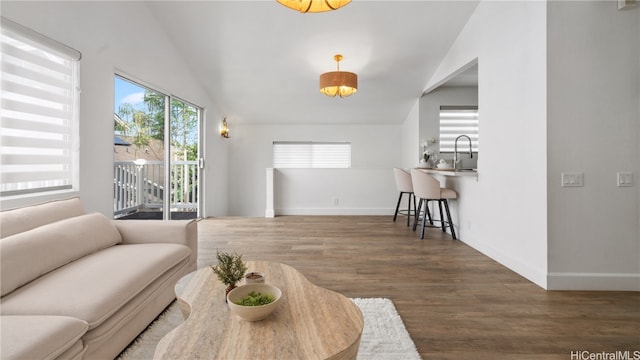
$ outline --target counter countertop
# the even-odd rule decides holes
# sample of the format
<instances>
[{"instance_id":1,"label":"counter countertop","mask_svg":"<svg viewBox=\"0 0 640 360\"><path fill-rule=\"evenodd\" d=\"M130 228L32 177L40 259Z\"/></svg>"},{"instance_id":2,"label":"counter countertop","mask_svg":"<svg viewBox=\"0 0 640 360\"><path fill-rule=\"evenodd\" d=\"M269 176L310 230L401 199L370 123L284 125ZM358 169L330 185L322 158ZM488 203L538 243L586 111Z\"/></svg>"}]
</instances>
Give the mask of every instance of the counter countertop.
<instances>
[{"instance_id":1,"label":"counter countertop","mask_svg":"<svg viewBox=\"0 0 640 360\"><path fill-rule=\"evenodd\" d=\"M477 170L463 170L445 169L423 168L417 168L417 170L420 170L426 172L426 173L442 175L447 176L477 176L478 174Z\"/></svg>"}]
</instances>

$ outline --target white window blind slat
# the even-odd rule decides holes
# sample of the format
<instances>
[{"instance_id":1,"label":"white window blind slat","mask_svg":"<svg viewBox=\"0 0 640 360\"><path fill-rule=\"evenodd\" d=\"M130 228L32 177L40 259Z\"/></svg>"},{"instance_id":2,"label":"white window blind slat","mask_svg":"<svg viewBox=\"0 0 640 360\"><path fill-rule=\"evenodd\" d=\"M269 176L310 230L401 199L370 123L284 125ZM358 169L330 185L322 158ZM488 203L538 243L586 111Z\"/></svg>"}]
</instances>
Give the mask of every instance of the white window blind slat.
<instances>
[{"instance_id":1,"label":"white window blind slat","mask_svg":"<svg viewBox=\"0 0 640 360\"><path fill-rule=\"evenodd\" d=\"M351 168L351 144L347 142L334 143L326 142L273 142L273 168Z\"/></svg>"},{"instance_id":2,"label":"white window blind slat","mask_svg":"<svg viewBox=\"0 0 640 360\"><path fill-rule=\"evenodd\" d=\"M16 77L20 77L30 81L39 83L53 87L61 88L65 88L67 84L64 79L61 79L56 72L47 73L42 71L37 71L24 66L24 64L19 65L8 63L5 61L1 61L1 68L2 72L8 75L12 75Z\"/></svg>"},{"instance_id":3,"label":"white window blind slat","mask_svg":"<svg viewBox=\"0 0 640 360\"><path fill-rule=\"evenodd\" d=\"M70 118L73 111L51 108L47 103L34 100L31 102L18 101L7 99L2 99L1 106L3 111L14 111L20 113L24 113L38 115L55 118L62 122Z\"/></svg>"},{"instance_id":4,"label":"white window blind slat","mask_svg":"<svg viewBox=\"0 0 640 360\"><path fill-rule=\"evenodd\" d=\"M1 76L0 128L2 132L0 139L0 196L2 197L75 188L78 180L78 138L79 53L74 50L3 18L1 25L2 34L0 44L3 54L0 68Z\"/></svg>"},{"instance_id":5,"label":"white window blind slat","mask_svg":"<svg viewBox=\"0 0 640 360\"><path fill-rule=\"evenodd\" d=\"M5 91L5 95L10 94L19 94L31 98L48 99L48 101L54 102L60 104L64 104L67 106L72 106L71 100L68 95L58 94L43 89L30 86L26 85L22 83L18 83L11 81L7 81L7 79L2 79L1 85L4 91Z\"/></svg>"},{"instance_id":6,"label":"white window blind slat","mask_svg":"<svg viewBox=\"0 0 640 360\"><path fill-rule=\"evenodd\" d=\"M10 63L16 63L32 69L37 72L47 72L43 69L49 70L53 74L57 72L66 75L71 75L71 71L67 65L68 61L62 57L54 56L45 52L39 52L37 48L33 47L21 47L20 41L8 36L6 36L1 48L4 54L12 54L3 57L3 61ZM38 67L43 70L38 71Z\"/></svg>"},{"instance_id":7,"label":"white window blind slat","mask_svg":"<svg viewBox=\"0 0 640 360\"><path fill-rule=\"evenodd\" d=\"M40 77L36 76L36 79L30 79L26 77L3 72L3 81L8 81L44 91L48 94L53 94L60 95L65 97L69 97L68 88L61 87L45 83L44 83ZM6 91L9 91L8 87Z\"/></svg>"},{"instance_id":8,"label":"white window blind slat","mask_svg":"<svg viewBox=\"0 0 640 360\"><path fill-rule=\"evenodd\" d=\"M33 137L6 136L4 135L0 138L2 142L2 148L6 148L7 151L2 151L2 154L9 153L10 148L16 149L27 148L40 149L42 154L48 154L50 149L68 149L71 142L65 139L49 139Z\"/></svg>"},{"instance_id":9,"label":"white window blind slat","mask_svg":"<svg viewBox=\"0 0 640 360\"><path fill-rule=\"evenodd\" d=\"M70 111L73 99L72 99L67 96L49 96L45 93L39 93L36 91L32 91L28 88L24 88L20 90L15 88L7 88L3 93L5 101L12 101L19 104L31 104L36 103L41 107L47 108L60 111ZM64 113L63 118L68 117Z\"/></svg>"},{"instance_id":10,"label":"white window blind slat","mask_svg":"<svg viewBox=\"0 0 640 360\"><path fill-rule=\"evenodd\" d=\"M439 122L440 122L439 129L440 134L439 139L440 152L454 152L455 148L455 139L461 135L467 135L471 139L472 145L472 151L478 152L479 146L479 121L478 110L476 106L463 107L451 107L443 106L440 109ZM469 146L465 138L464 146ZM460 146L460 141L458 145Z\"/></svg>"},{"instance_id":11,"label":"white window blind slat","mask_svg":"<svg viewBox=\"0 0 640 360\"><path fill-rule=\"evenodd\" d=\"M1 180L3 184L13 184L16 188L20 186L20 183L32 181L33 184L40 183L44 186L38 186L43 188L49 182L56 184L55 186L71 184L66 174L68 172L62 167L58 169L43 169L37 168L32 171L18 171L2 173Z\"/></svg>"},{"instance_id":12,"label":"white window blind slat","mask_svg":"<svg viewBox=\"0 0 640 360\"><path fill-rule=\"evenodd\" d=\"M65 133L68 131L68 127L63 124L59 124L55 123L38 121L31 121L23 119L19 119L10 117L2 117L0 124L3 130L4 131L8 129L25 130L30 130L43 132L60 133Z\"/></svg>"},{"instance_id":13,"label":"white window blind slat","mask_svg":"<svg viewBox=\"0 0 640 360\"><path fill-rule=\"evenodd\" d=\"M4 154L0 157L0 161L4 164L13 164L34 165L50 163L55 163L62 164L68 161L68 157L59 155L40 154L36 155L26 154Z\"/></svg>"}]
</instances>

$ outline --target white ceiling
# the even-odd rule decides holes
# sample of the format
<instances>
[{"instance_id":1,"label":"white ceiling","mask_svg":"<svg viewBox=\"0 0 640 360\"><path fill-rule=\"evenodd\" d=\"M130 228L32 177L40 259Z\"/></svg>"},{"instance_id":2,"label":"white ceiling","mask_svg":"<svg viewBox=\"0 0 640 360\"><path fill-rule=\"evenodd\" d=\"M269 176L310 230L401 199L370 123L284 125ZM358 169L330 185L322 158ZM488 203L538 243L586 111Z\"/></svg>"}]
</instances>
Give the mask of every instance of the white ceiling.
<instances>
[{"instance_id":1,"label":"white ceiling","mask_svg":"<svg viewBox=\"0 0 640 360\"><path fill-rule=\"evenodd\" d=\"M478 1L374 1L356 0L336 11L312 14L302 14L284 7L273 0L263 1L153 1L146 4L167 32L221 112L234 122L253 123L352 124L391 124L403 121L416 101L421 95L428 80L477 5ZM336 70L333 54L342 53L344 58L340 65L341 70L358 73L358 93L348 98L329 98L318 91L318 80L320 73Z\"/></svg>"},{"instance_id":2,"label":"white ceiling","mask_svg":"<svg viewBox=\"0 0 640 360\"><path fill-rule=\"evenodd\" d=\"M460 73L454 76L441 85L443 87L459 87L478 86L478 68L477 63L475 63L467 69Z\"/></svg>"}]
</instances>

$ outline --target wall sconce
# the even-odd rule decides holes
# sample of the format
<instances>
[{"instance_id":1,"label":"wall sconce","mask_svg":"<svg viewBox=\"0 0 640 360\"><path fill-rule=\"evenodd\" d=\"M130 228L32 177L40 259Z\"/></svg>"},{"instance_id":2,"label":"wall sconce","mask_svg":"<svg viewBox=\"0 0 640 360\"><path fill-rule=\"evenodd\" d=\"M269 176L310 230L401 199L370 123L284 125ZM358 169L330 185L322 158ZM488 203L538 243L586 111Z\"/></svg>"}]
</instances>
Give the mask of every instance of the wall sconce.
<instances>
[{"instance_id":1,"label":"wall sconce","mask_svg":"<svg viewBox=\"0 0 640 360\"><path fill-rule=\"evenodd\" d=\"M227 123L226 116L223 120L222 125L220 129L220 135L224 138L229 138L229 128Z\"/></svg>"}]
</instances>

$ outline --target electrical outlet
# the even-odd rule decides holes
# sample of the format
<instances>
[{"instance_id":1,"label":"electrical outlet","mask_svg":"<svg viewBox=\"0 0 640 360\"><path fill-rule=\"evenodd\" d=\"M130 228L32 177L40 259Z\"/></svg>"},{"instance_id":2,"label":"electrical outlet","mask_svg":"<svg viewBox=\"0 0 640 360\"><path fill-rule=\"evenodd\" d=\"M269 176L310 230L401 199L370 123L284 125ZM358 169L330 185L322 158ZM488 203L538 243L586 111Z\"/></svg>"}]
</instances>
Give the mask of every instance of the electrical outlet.
<instances>
[{"instance_id":1,"label":"electrical outlet","mask_svg":"<svg viewBox=\"0 0 640 360\"><path fill-rule=\"evenodd\" d=\"M629 187L633 186L633 173L631 172L618 172L617 175L617 186L620 187Z\"/></svg>"},{"instance_id":2,"label":"electrical outlet","mask_svg":"<svg viewBox=\"0 0 640 360\"><path fill-rule=\"evenodd\" d=\"M334 206L338 206L339 204L339 199L336 195L336 197L332 197L332 205Z\"/></svg>"},{"instance_id":3,"label":"electrical outlet","mask_svg":"<svg viewBox=\"0 0 640 360\"><path fill-rule=\"evenodd\" d=\"M563 172L561 175L562 181L562 187L582 187L583 185L583 173L567 173Z\"/></svg>"}]
</instances>

